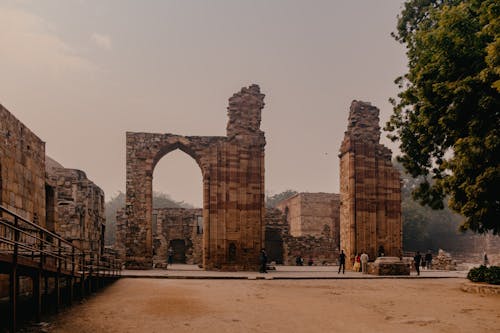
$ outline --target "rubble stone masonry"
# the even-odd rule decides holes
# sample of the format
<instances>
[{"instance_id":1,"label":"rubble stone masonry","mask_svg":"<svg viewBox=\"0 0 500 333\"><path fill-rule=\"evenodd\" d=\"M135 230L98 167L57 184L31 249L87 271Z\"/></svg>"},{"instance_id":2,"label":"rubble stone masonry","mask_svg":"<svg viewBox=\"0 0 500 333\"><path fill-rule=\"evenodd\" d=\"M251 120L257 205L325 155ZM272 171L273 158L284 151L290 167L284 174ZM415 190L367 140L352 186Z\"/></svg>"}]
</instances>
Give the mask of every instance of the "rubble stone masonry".
<instances>
[{"instance_id":1,"label":"rubble stone masonry","mask_svg":"<svg viewBox=\"0 0 500 333\"><path fill-rule=\"evenodd\" d=\"M45 143L0 104L0 204L29 220L39 224L45 227Z\"/></svg>"},{"instance_id":2,"label":"rubble stone masonry","mask_svg":"<svg viewBox=\"0 0 500 333\"><path fill-rule=\"evenodd\" d=\"M104 248L105 215L104 210L104 192L100 188L87 178L86 174L80 170L64 168L51 159L47 157L47 188L47 202L52 204L47 204L47 212L53 211L53 221L48 221L49 230L50 229L81 248L86 251L92 252L95 254L104 254Z\"/></svg>"},{"instance_id":3,"label":"rubble stone masonry","mask_svg":"<svg viewBox=\"0 0 500 333\"><path fill-rule=\"evenodd\" d=\"M324 228L324 233L313 235L304 233L299 236L292 236L289 231L290 227L286 216L283 212L283 205L279 204L280 208L268 208L266 214L266 232L265 247L270 261L274 261L279 264L292 265L296 264L295 258L300 255L304 260L305 264L312 258L314 265L333 264L337 262L339 245L338 238L335 238L329 228ZM322 210L330 211L333 209L320 206L318 211L305 210L314 215L322 216ZM336 206L337 217L335 222L338 230L338 200ZM329 194L330 198L339 196L335 194ZM312 193L304 193L306 196ZM320 195L328 195L325 192ZM291 203L296 201L292 198Z\"/></svg>"},{"instance_id":4,"label":"rubble stone masonry","mask_svg":"<svg viewBox=\"0 0 500 333\"><path fill-rule=\"evenodd\" d=\"M326 236L338 240L339 236L339 212L340 198L339 194L327 193L299 193L281 202L275 207L280 210L287 216L287 220L290 227L290 235L295 237L304 236Z\"/></svg>"},{"instance_id":5,"label":"rubble stone masonry","mask_svg":"<svg viewBox=\"0 0 500 333\"><path fill-rule=\"evenodd\" d=\"M203 232L202 213L202 209L168 208L163 208L159 209L153 209L153 261L156 267L164 267L167 261L169 247L173 250L174 262L192 264L202 264L202 238Z\"/></svg>"},{"instance_id":6,"label":"rubble stone masonry","mask_svg":"<svg viewBox=\"0 0 500 333\"><path fill-rule=\"evenodd\" d=\"M204 269L229 270L254 270L258 268L258 255L263 243L264 222L264 153L265 139L264 134L260 129L261 111L264 106L264 96L257 85L252 85L234 94L229 100L228 112L227 137L182 136L170 134L136 133L128 132L126 136L127 148L127 156L126 201L124 226L118 226L117 241L124 244L126 267L139 269L152 267L153 246L152 241L152 179L155 166L162 157L176 149L180 149L192 157L201 168L203 180L203 219L204 223L203 244L203 265Z\"/></svg>"},{"instance_id":7,"label":"rubble stone masonry","mask_svg":"<svg viewBox=\"0 0 500 333\"><path fill-rule=\"evenodd\" d=\"M345 134L340 150L340 242L348 257L347 265L351 264L354 256L364 250L372 260L378 255L378 251L382 248L385 256L401 256L402 244L401 195L401 184L399 172L393 167L391 160L391 151L380 143L379 109L369 103L354 100L351 105L348 121L348 128Z\"/></svg>"}]
</instances>

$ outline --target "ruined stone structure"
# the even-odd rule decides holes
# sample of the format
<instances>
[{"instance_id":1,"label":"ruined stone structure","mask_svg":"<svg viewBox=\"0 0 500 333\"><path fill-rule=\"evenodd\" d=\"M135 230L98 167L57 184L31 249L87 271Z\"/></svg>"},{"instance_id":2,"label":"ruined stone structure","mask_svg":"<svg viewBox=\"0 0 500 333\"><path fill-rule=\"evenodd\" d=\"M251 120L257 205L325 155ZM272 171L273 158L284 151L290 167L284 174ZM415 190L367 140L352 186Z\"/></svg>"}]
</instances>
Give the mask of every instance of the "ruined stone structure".
<instances>
[{"instance_id":1,"label":"ruined stone structure","mask_svg":"<svg viewBox=\"0 0 500 333\"><path fill-rule=\"evenodd\" d=\"M378 256L379 250L383 250L385 256L391 256L400 257L402 252L401 191L400 175L391 163L391 151L380 143L379 109L368 103L353 100L350 109L348 125L340 150L340 245L349 259L346 266L351 264L356 253L365 250L371 259Z\"/></svg>"},{"instance_id":2,"label":"ruined stone structure","mask_svg":"<svg viewBox=\"0 0 500 333\"><path fill-rule=\"evenodd\" d=\"M290 235L295 237L304 236L326 236L337 240L338 244L339 234L339 216L340 198L338 194L328 193L299 193L291 197L278 203L276 207L283 212L286 216L287 221L290 227Z\"/></svg>"},{"instance_id":3,"label":"ruined stone structure","mask_svg":"<svg viewBox=\"0 0 500 333\"><path fill-rule=\"evenodd\" d=\"M1 205L7 208L29 220L34 221L42 226L46 226L45 205L45 143L0 104L0 201Z\"/></svg>"},{"instance_id":4,"label":"ruined stone structure","mask_svg":"<svg viewBox=\"0 0 500 333\"><path fill-rule=\"evenodd\" d=\"M153 262L155 267L166 267L169 247L173 252L173 262L177 263L198 264L202 264L202 238L203 232L202 209L168 208L163 208L159 209L153 209L153 219L152 223L153 241Z\"/></svg>"},{"instance_id":5,"label":"ruined stone structure","mask_svg":"<svg viewBox=\"0 0 500 333\"><path fill-rule=\"evenodd\" d=\"M265 223L265 241L264 246L268 256L269 261L281 264L288 262L287 252L285 248L285 240L289 235L289 225L285 215L281 210L274 208L266 208Z\"/></svg>"},{"instance_id":6,"label":"ruined stone structure","mask_svg":"<svg viewBox=\"0 0 500 333\"><path fill-rule=\"evenodd\" d=\"M0 204L4 207L25 218L53 232L57 233L96 256L103 252L104 230L104 193L97 186L87 179L84 173L78 170L66 169L58 163L45 155L45 143L5 108L0 104ZM27 294L32 292L33 288L32 278L20 275L18 287L20 294ZM9 280L8 275L0 273L0 298L7 297ZM0 235L7 236L5 229L0 225ZM7 245L1 243L0 248Z\"/></svg>"},{"instance_id":7,"label":"ruined stone structure","mask_svg":"<svg viewBox=\"0 0 500 333\"><path fill-rule=\"evenodd\" d=\"M134 133L130 132L126 133L127 150L126 213L125 226L118 226L117 243L124 243L126 267L131 268L151 268L153 264L152 209L152 179L155 166L162 157L178 148L192 157L201 168L203 180L203 219L204 223L203 244L203 268L208 269L233 270L255 270L258 266L258 254L263 242L264 220L264 153L265 139L264 134L260 129L261 111L264 106L264 96L256 84L235 93L229 100L227 132L227 137L214 137L182 136L171 134Z\"/></svg>"},{"instance_id":8,"label":"ruined stone structure","mask_svg":"<svg viewBox=\"0 0 500 333\"><path fill-rule=\"evenodd\" d=\"M339 237L339 195L328 193L300 193L278 203L276 209L268 209L266 214L265 247L271 260L289 265L295 265L295 258L299 255L307 261L311 258L315 264L331 264L336 263L338 257Z\"/></svg>"},{"instance_id":9,"label":"ruined stone structure","mask_svg":"<svg viewBox=\"0 0 500 333\"><path fill-rule=\"evenodd\" d=\"M104 238L105 226L104 203L104 193L99 187L89 180L83 171L74 169L67 169L47 156L46 161L47 182L46 189L47 187L46 199L48 216L47 225L48 229L55 232L87 252L91 252L101 255L104 253Z\"/></svg>"}]
</instances>

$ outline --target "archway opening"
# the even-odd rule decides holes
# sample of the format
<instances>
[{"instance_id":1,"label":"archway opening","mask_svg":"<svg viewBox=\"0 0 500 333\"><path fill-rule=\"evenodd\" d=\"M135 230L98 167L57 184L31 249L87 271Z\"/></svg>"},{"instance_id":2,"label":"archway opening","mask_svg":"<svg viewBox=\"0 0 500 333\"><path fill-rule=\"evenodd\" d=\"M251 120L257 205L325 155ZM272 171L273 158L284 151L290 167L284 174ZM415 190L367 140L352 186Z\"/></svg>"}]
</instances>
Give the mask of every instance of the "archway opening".
<instances>
[{"instance_id":1,"label":"archway opening","mask_svg":"<svg viewBox=\"0 0 500 333\"><path fill-rule=\"evenodd\" d=\"M201 169L193 158L187 154L178 149L170 152L159 160L153 171L153 199L152 222L153 254L153 266L159 268L166 267L169 256L174 263L180 263L201 265L203 258L203 182Z\"/></svg>"}]
</instances>

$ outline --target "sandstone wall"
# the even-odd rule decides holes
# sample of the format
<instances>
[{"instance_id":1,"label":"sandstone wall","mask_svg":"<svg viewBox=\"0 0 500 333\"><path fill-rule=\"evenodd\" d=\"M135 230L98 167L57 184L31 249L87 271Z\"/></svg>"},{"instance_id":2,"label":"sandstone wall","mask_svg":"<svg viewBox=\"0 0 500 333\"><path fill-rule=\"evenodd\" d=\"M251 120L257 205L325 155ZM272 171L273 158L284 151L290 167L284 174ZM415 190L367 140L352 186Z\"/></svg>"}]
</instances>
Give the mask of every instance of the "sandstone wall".
<instances>
[{"instance_id":1,"label":"sandstone wall","mask_svg":"<svg viewBox=\"0 0 500 333\"><path fill-rule=\"evenodd\" d=\"M330 237L322 236L302 236L298 237L288 236L284 236L284 248L285 256L284 265L295 265L295 258L299 255L304 259L304 265L307 265L308 259L312 258L314 265L332 265L337 263L339 253L338 248L338 243Z\"/></svg>"},{"instance_id":2,"label":"sandstone wall","mask_svg":"<svg viewBox=\"0 0 500 333\"><path fill-rule=\"evenodd\" d=\"M45 227L45 143L0 104L0 203L7 208L29 220L39 224Z\"/></svg>"},{"instance_id":3,"label":"sandstone wall","mask_svg":"<svg viewBox=\"0 0 500 333\"><path fill-rule=\"evenodd\" d=\"M85 250L90 251L96 254L103 254L104 248L105 215L104 208L104 193L99 187L89 180L83 171L55 166L54 162L48 159L47 178L47 184L52 188L53 194L52 203L53 201L54 221L47 221L52 226L53 231ZM48 211L52 207L47 207Z\"/></svg>"},{"instance_id":4,"label":"sandstone wall","mask_svg":"<svg viewBox=\"0 0 500 333\"><path fill-rule=\"evenodd\" d=\"M300 193L299 193L291 197L278 203L275 208L279 209L286 217L286 220L289 226L290 235L295 236L302 236L302 227L301 200Z\"/></svg>"},{"instance_id":5,"label":"sandstone wall","mask_svg":"<svg viewBox=\"0 0 500 333\"><path fill-rule=\"evenodd\" d=\"M291 265L295 265L295 259L299 254L307 264L308 258L312 258L315 265L330 264L336 264L339 252L338 249L339 245L338 241L329 230L323 234L317 235L292 236L290 232L290 226L285 215L280 208L266 210L266 232L265 247L270 261L275 261L279 264Z\"/></svg>"},{"instance_id":6,"label":"sandstone wall","mask_svg":"<svg viewBox=\"0 0 500 333\"><path fill-rule=\"evenodd\" d=\"M341 202L340 215L340 237L341 247L352 260L355 254L365 250L371 259L377 257L379 247L383 247L385 255L400 257L402 248L401 195L401 186L399 173L393 166L391 160L391 151L380 143L379 110L369 103L353 101L350 110L347 130L340 149L340 198Z\"/></svg>"},{"instance_id":7,"label":"sandstone wall","mask_svg":"<svg viewBox=\"0 0 500 333\"><path fill-rule=\"evenodd\" d=\"M202 239L203 231L202 224L199 226L199 220L202 219L202 209L166 208L160 209L153 209L153 263L157 266L161 266L167 262L168 250L171 246L175 251L175 245L172 244L172 241L183 241L185 246L184 252L185 258L184 263L191 264L202 264ZM174 253L175 258L179 257L180 253Z\"/></svg>"},{"instance_id":8,"label":"sandstone wall","mask_svg":"<svg viewBox=\"0 0 500 333\"><path fill-rule=\"evenodd\" d=\"M340 210L340 197L338 194L326 193L299 193L294 196L280 202L275 206L287 216L287 221L290 226L290 235L295 237L308 236L315 236L319 237L324 236L329 237L338 241L339 237Z\"/></svg>"},{"instance_id":9,"label":"sandstone wall","mask_svg":"<svg viewBox=\"0 0 500 333\"><path fill-rule=\"evenodd\" d=\"M152 206L152 177L155 165L164 156L172 150L179 149L191 156L201 168L203 179L203 219L205 223L203 258L203 266L207 269L236 270L255 270L258 266L258 254L263 243L264 224L264 151L265 141L264 134L259 128L264 96L255 84L235 94L229 99L227 137L191 137L169 134L127 133L127 173L125 219L121 228L126 231L124 245L127 268L148 268L152 266L152 232L151 228Z\"/></svg>"}]
</instances>

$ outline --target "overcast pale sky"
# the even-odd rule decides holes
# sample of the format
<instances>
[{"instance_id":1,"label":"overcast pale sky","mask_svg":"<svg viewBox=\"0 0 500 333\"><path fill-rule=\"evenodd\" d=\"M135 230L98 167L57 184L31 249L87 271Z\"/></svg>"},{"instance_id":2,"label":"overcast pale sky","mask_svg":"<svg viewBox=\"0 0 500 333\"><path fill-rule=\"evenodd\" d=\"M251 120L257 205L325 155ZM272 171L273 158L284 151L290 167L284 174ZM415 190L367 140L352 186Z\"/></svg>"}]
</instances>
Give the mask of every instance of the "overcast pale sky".
<instances>
[{"instance_id":1,"label":"overcast pale sky","mask_svg":"<svg viewBox=\"0 0 500 333\"><path fill-rule=\"evenodd\" d=\"M288 189L313 192L338 192L339 181L338 151L346 128L349 105L353 99L369 101L381 109L381 123L385 122L392 111L387 99L398 92L392 80L405 72L406 61L404 48L391 38L403 1L397 0L336 1L332 0L197 0L159 1L99 0L0 0L0 102L46 142L47 154L67 167L81 169L104 190L108 199L125 188L125 131L138 131L192 135L225 135L227 99L242 87L257 82L266 96L261 128L266 132L266 190L272 194ZM184 153L177 151L163 157L154 173L154 190L170 194L173 198L201 206L202 198L201 172L195 162Z\"/></svg>"}]
</instances>

